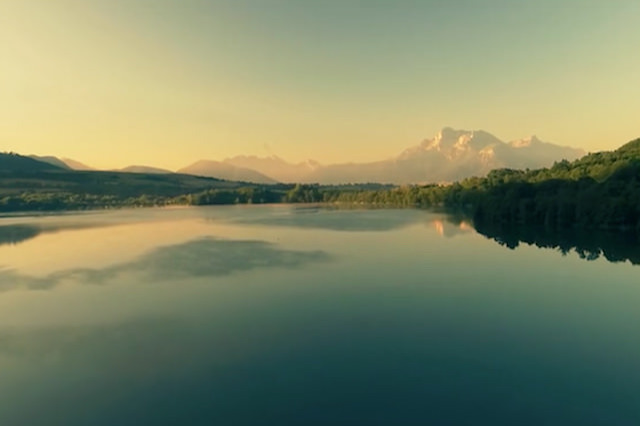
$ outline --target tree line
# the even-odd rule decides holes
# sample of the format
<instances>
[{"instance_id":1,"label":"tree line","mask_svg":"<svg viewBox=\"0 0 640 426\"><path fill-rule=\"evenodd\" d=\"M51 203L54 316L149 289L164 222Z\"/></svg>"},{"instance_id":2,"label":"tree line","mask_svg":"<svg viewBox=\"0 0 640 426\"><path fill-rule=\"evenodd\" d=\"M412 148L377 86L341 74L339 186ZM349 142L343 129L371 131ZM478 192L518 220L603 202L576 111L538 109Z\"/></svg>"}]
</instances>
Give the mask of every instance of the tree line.
<instances>
[{"instance_id":1,"label":"tree line","mask_svg":"<svg viewBox=\"0 0 640 426\"><path fill-rule=\"evenodd\" d=\"M415 185L397 186L374 184L342 185L294 184L259 185L251 184L230 185L219 183L214 187L193 192L186 190L181 193L176 185L169 191L158 183L145 182L144 193L136 193L128 185L109 185L109 191L75 192L66 187L53 191L24 190L0 195L0 211L85 209L179 205L206 205L284 203L319 203L352 204L385 207L439 207L464 213L477 224L518 224L542 226L552 229L580 228L640 231L640 138L614 151L594 153L572 162L564 160L555 163L552 167L533 170L500 169L492 171L485 177L473 177L448 185Z\"/></svg>"}]
</instances>

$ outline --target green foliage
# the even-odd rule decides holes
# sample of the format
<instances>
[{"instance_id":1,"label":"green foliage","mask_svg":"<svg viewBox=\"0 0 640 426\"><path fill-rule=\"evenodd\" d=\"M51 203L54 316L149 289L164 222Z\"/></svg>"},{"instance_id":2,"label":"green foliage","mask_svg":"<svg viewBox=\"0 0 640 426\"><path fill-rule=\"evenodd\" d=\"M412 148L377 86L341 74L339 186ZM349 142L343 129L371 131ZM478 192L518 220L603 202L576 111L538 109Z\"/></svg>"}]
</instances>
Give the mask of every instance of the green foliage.
<instances>
[{"instance_id":1,"label":"green foliage","mask_svg":"<svg viewBox=\"0 0 640 426\"><path fill-rule=\"evenodd\" d=\"M29 171L33 172L38 171L50 171L63 170L58 167L51 164L35 160L31 158L19 155L12 152L0 153L0 171L4 172Z\"/></svg>"},{"instance_id":2,"label":"green foliage","mask_svg":"<svg viewBox=\"0 0 640 426\"><path fill-rule=\"evenodd\" d=\"M323 201L323 197L320 195L319 185L309 185L297 184L287 192L285 196L284 201L291 203L310 203Z\"/></svg>"},{"instance_id":3,"label":"green foliage","mask_svg":"<svg viewBox=\"0 0 640 426\"><path fill-rule=\"evenodd\" d=\"M478 224L536 224L552 229L578 228L583 229L622 229L640 232L640 138L614 151L590 154L573 162L559 161L549 168L530 170L499 169L491 171L486 177L474 177L449 185L410 185L398 187L378 184L344 185L293 184L256 185L176 174L136 174L112 172L68 171L13 154L0 154L0 163L13 164L12 168L0 169L0 211L84 209L170 205L175 204L198 205L280 203L321 203L360 204L385 207L427 207L440 206L464 212ZM33 168L32 162L45 165Z\"/></svg>"},{"instance_id":4,"label":"green foliage","mask_svg":"<svg viewBox=\"0 0 640 426\"><path fill-rule=\"evenodd\" d=\"M535 224L555 229L565 229L573 227L584 229L620 229L640 231L640 158L634 158L624 155L612 160L612 156L598 156L592 155L572 163L558 163L549 170L535 171L518 175L510 173L497 179L491 174L482 182L467 189L468 209L476 223ZM593 158L600 158L602 163L595 162ZM459 207L461 203L452 203Z\"/></svg>"}]
</instances>

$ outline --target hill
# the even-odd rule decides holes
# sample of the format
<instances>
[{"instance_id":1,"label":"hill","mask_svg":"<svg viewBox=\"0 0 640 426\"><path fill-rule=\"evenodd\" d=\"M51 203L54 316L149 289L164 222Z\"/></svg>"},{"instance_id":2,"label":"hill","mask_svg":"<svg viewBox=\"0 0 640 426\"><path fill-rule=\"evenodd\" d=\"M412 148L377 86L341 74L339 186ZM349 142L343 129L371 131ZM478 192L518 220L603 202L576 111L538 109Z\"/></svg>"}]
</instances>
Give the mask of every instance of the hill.
<instances>
[{"instance_id":1,"label":"hill","mask_svg":"<svg viewBox=\"0 0 640 426\"><path fill-rule=\"evenodd\" d=\"M496 229L507 226L541 226L553 230L580 229L597 229L640 233L640 139L628 143L615 151L592 153L573 161L557 161L550 167L522 170L506 168L492 170L484 177L467 178L452 184L407 185L398 187L375 184L336 185L298 184L280 184L270 185L236 182L184 174L125 173L121 172L70 171L14 154L0 154L0 187L0 211L116 207L125 205L222 204L279 202L301 202L352 203L393 207L422 207L443 206L471 217L478 229ZM478 141L469 141L469 146L485 146ZM481 135L482 140L491 136Z\"/></svg>"},{"instance_id":2,"label":"hill","mask_svg":"<svg viewBox=\"0 0 640 426\"><path fill-rule=\"evenodd\" d=\"M53 156L46 156L30 155L29 157L38 161L44 162L58 167L63 169L72 170L95 170L95 169L80 162L67 158L60 158Z\"/></svg>"},{"instance_id":3,"label":"hill","mask_svg":"<svg viewBox=\"0 0 640 426\"><path fill-rule=\"evenodd\" d=\"M62 160L70 169L75 170L80 170L84 171L95 170L95 168L89 166L78 161L72 159L66 158L61 158L61 162Z\"/></svg>"},{"instance_id":4,"label":"hill","mask_svg":"<svg viewBox=\"0 0 640 426\"><path fill-rule=\"evenodd\" d=\"M187 174L198 176L204 176L227 180L245 182L265 184L272 184L278 182L274 179L254 170L236 166L232 164L216 161L206 160L202 160L181 169L177 172Z\"/></svg>"},{"instance_id":5,"label":"hill","mask_svg":"<svg viewBox=\"0 0 640 426\"><path fill-rule=\"evenodd\" d=\"M280 182L296 183L297 182L309 182L308 176L318 169L322 167L320 164L312 160L294 164L288 162L277 156L264 157L250 156L237 156L225 159L223 162L238 167L254 170Z\"/></svg>"},{"instance_id":6,"label":"hill","mask_svg":"<svg viewBox=\"0 0 640 426\"><path fill-rule=\"evenodd\" d=\"M38 161L47 163L55 166L62 169L70 170L71 168L63 161L53 156L43 156L31 155L28 157Z\"/></svg>"},{"instance_id":7,"label":"hill","mask_svg":"<svg viewBox=\"0 0 640 426\"><path fill-rule=\"evenodd\" d=\"M24 156L13 153L0 153L0 173L3 174L18 172L56 171L63 170L61 167L47 162Z\"/></svg>"},{"instance_id":8,"label":"hill","mask_svg":"<svg viewBox=\"0 0 640 426\"><path fill-rule=\"evenodd\" d=\"M289 163L276 156L260 158L253 156L239 156L225 159L224 163L256 171L266 176L282 182L333 184L378 182L396 184L413 184L457 181L468 177L485 175L491 170L498 168L513 168L521 169L547 167L560 160L573 160L585 154L582 150L544 142L535 136L509 142L502 141L495 136L482 130L457 130L445 127L431 139L427 139L415 146L407 148L393 158L365 163L348 163L323 165L311 160L297 164Z\"/></svg>"},{"instance_id":9,"label":"hill","mask_svg":"<svg viewBox=\"0 0 640 426\"><path fill-rule=\"evenodd\" d=\"M640 233L640 139L631 142L614 151L589 154L572 162L563 159L550 167L531 170L495 169L486 176L469 178L449 185L410 185L388 189L353 191L331 191L321 187L315 192L307 190L306 194L317 196L314 200L375 205L379 206L442 207L458 212L473 220L477 229L494 229L517 226L537 226L556 231L571 229L617 231Z\"/></svg>"},{"instance_id":10,"label":"hill","mask_svg":"<svg viewBox=\"0 0 640 426\"><path fill-rule=\"evenodd\" d=\"M0 174L0 196L19 193L27 191L37 193L52 193L63 192L77 194L112 195L122 197L138 196L144 194L152 196L174 196L211 188L236 188L242 185L237 182L224 181L219 179L179 174L153 174L99 171L68 171L60 169L23 170L6 171Z\"/></svg>"},{"instance_id":11,"label":"hill","mask_svg":"<svg viewBox=\"0 0 640 426\"><path fill-rule=\"evenodd\" d=\"M571 161L585 154L582 150L544 142L535 136L506 142L483 130L461 130L445 127L432 138L423 140L420 144L403 150L395 157L378 161L360 163L356 162L324 165L312 160L296 163L290 163L279 157L235 156L222 161L202 160L180 169L178 173L259 184L290 183L318 183L324 185L359 184L374 182L399 185L452 182L474 176L482 176L496 168L531 169L551 166L555 161L566 160ZM74 160L33 156L38 160L62 167L77 170L93 170L87 166ZM171 173L170 170L149 166L134 165L116 171L135 173Z\"/></svg>"},{"instance_id":12,"label":"hill","mask_svg":"<svg viewBox=\"0 0 640 426\"><path fill-rule=\"evenodd\" d=\"M234 190L247 185L213 178L176 174L136 173L99 171L79 171L64 169L26 157L14 154L0 154L0 211L49 210L59 210L169 204L174 203L186 204L186 200L174 200L175 198L205 191L218 190Z\"/></svg>"},{"instance_id":13,"label":"hill","mask_svg":"<svg viewBox=\"0 0 640 426\"><path fill-rule=\"evenodd\" d=\"M556 163L550 168L525 171L506 169L494 170L484 178L467 179L451 187L445 199L448 204L464 208L472 215L475 223L482 226L499 224L508 225L538 225L553 229L568 229L572 228L640 231L640 138L624 145L615 151L592 153L572 162L564 160Z\"/></svg>"}]
</instances>

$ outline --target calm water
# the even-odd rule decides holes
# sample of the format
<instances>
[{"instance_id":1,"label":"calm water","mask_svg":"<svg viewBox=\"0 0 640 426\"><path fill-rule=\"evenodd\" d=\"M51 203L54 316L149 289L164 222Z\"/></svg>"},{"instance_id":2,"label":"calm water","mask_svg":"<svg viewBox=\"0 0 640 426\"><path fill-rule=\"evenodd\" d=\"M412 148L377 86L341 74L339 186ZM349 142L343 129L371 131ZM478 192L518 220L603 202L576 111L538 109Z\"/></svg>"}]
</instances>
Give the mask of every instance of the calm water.
<instances>
[{"instance_id":1,"label":"calm water","mask_svg":"<svg viewBox=\"0 0 640 426\"><path fill-rule=\"evenodd\" d=\"M283 206L121 211L45 217L12 217L0 219L0 422L1 426L243 425L640 425L640 266L604 260L585 261L576 254L524 245L513 251L482 236L465 224L450 223L443 215L412 210L342 211Z\"/></svg>"}]
</instances>

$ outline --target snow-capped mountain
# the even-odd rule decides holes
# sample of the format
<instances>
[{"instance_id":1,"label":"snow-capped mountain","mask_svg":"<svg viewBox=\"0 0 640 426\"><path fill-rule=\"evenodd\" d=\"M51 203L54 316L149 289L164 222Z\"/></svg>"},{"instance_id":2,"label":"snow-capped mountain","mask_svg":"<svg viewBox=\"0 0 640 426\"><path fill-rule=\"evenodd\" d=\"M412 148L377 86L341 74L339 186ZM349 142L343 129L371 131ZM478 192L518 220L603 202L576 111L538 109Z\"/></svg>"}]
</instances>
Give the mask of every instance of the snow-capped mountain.
<instances>
[{"instance_id":1,"label":"snow-capped mountain","mask_svg":"<svg viewBox=\"0 0 640 426\"><path fill-rule=\"evenodd\" d=\"M460 130L445 127L434 137L403 151L396 158L377 162L356 164L352 163L332 165L320 168L302 178L304 182L335 183L348 183L379 182L400 184L417 183L450 182L472 176L481 176L496 168L534 168L550 166L555 162L563 159L572 160L585 154L583 150L555 145L541 141L534 136L529 138L506 143L486 131L478 130L474 131Z\"/></svg>"},{"instance_id":2,"label":"snow-capped mountain","mask_svg":"<svg viewBox=\"0 0 640 426\"><path fill-rule=\"evenodd\" d=\"M483 130L461 130L445 127L434 136L402 151L393 158L376 162L322 165L313 160L297 163L290 163L277 156L262 157L252 156L237 156L220 161L201 160L176 172L181 173L213 177L230 180L260 183L312 183L331 184L364 183L370 182L399 184L451 182L472 176L481 176L496 168L511 168L518 169L547 167L560 160L573 160L586 154L583 150L544 142L535 136L506 142ZM53 157L34 157L34 159L65 168L85 170L90 167L72 160ZM141 173L171 173L167 170L137 166L120 170Z\"/></svg>"}]
</instances>

